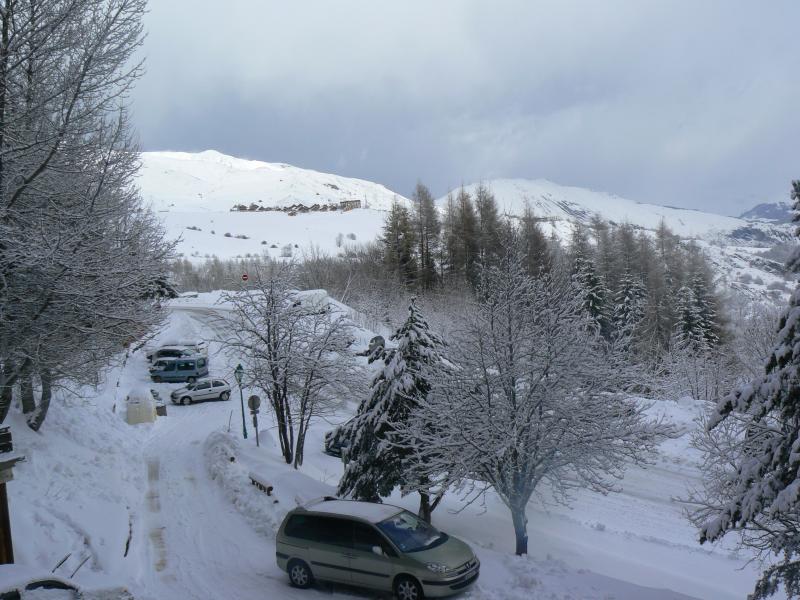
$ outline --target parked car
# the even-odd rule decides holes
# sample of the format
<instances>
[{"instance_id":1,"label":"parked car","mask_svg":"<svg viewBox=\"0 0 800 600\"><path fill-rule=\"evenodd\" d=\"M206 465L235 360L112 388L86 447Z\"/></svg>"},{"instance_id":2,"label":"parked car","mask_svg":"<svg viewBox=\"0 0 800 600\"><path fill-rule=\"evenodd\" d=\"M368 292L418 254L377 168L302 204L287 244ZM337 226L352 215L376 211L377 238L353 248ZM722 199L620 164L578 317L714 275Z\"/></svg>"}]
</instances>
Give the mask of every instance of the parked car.
<instances>
[{"instance_id":1,"label":"parked car","mask_svg":"<svg viewBox=\"0 0 800 600\"><path fill-rule=\"evenodd\" d=\"M2 565L2 573L0 573L0 600L67 600L134 600L133 596L123 587L106 588L89 590L79 586L73 582L49 573L43 573L37 570L24 567L20 568L16 565Z\"/></svg>"},{"instance_id":2,"label":"parked car","mask_svg":"<svg viewBox=\"0 0 800 600\"><path fill-rule=\"evenodd\" d=\"M170 358L163 358L156 360L149 369L151 379L155 382L186 382L193 383L198 379L209 374L208 365L208 358L204 356L194 356L192 357Z\"/></svg>"},{"instance_id":3,"label":"parked car","mask_svg":"<svg viewBox=\"0 0 800 600\"><path fill-rule=\"evenodd\" d=\"M383 591L392 591L399 600L418 600L452 595L468 588L478 579L480 564L472 549L464 542L438 530L408 511L391 505L325 498L308 505L296 508L288 513L279 529L276 541L276 558L278 566L288 573L291 584L300 588L309 588L315 580L325 580Z\"/></svg>"},{"instance_id":4,"label":"parked car","mask_svg":"<svg viewBox=\"0 0 800 600\"><path fill-rule=\"evenodd\" d=\"M195 343L169 344L160 346L147 352L146 357L149 361L154 362L161 358L178 358L186 356L193 356L197 355L206 356L207 354L205 344L200 341Z\"/></svg>"},{"instance_id":5,"label":"parked car","mask_svg":"<svg viewBox=\"0 0 800 600\"><path fill-rule=\"evenodd\" d=\"M171 401L175 404L179 404L183 405L206 400L221 400L225 401L229 400L231 392L231 387L225 380L219 379L199 379L194 383L173 391L170 395Z\"/></svg>"}]
</instances>

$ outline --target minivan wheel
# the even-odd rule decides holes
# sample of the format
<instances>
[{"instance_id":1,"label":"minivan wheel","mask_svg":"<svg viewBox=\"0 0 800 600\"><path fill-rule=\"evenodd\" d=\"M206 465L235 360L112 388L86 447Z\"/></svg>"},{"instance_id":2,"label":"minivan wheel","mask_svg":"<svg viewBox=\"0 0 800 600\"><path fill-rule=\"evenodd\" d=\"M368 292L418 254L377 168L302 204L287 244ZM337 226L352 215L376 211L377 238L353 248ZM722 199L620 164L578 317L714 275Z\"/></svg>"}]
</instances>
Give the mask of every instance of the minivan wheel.
<instances>
[{"instance_id":1,"label":"minivan wheel","mask_svg":"<svg viewBox=\"0 0 800 600\"><path fill-rule=\"evenodd\" d=\"M191 376L187 378L187 383L192 384L196 382L196 377Z\"/></svg>"},{"instance_id":2,"label":"minivan wheel","mask_svg":"<svg viewBox=\"0 0 800 600\"><path fill-rule=\"evenodd\" d=\"M423 600L424 596L422 588L418 581L409 576L399 576L394 583L394 594L398 600Z\"/></svg>"},{"instance_id":3,"label":"minivan wheel","mask_svg":"<svg viewBox=\"0 0 800 600\"><path fill-rule=\"evenodd\" d=\"M225 401L229 400L230 396L230 393L226 391L227 392L223 392L220 396L220 400Z\"/></svg>"},{"instance_id":4,"label":"minivan wheel","mask_svg":"<svg viewBox=\"0 0 800 600\"><path fill-rule=\"evenodd\" d=\"M298 588L305 589L310 587L313 582L313 576L307 564L300 560L295 559L290 561L287 568L291 584Z\"/></svg>"},{"instance_id":5,"label":"minivan wheel","mask_svg":"<svg viewBox=\"0 0 800 600\"><path fill-rule=\"evenodd\" d=\"M151 378L153 382L157 383L161 383L162 382L162 378L159 376L155 376Z\"/></svg>"}]
</instances>

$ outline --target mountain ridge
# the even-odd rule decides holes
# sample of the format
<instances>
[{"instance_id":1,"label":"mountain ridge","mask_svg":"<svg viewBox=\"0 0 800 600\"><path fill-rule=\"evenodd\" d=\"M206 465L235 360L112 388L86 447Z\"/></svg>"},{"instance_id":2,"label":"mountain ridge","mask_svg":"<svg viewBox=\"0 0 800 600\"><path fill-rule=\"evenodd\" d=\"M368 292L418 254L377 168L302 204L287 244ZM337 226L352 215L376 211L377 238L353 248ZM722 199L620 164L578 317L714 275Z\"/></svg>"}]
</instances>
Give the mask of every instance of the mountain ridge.
<instances>
[{"instance_id":1,"label":"mountain ridge","mask_svg":"<svg viewBox=\"0 0 800 600\"><path fill-rule=\"evenodd\" d=\"M341 253L346 247L376 240L381 233L386 212L396 200L410 206L408 199L377 183L299 168L282 163L267 163L236 158L212 150L199 153L171 152L142 153L142 171L137 181L144 198L154 209L171 237L179 239L177 253L192 260L221 259L268 254L271 258L301 257L309 251L334 255ZM519 218L527 202L561 240L568 240L575 221L589 224L595 215L610 223L625 224L653 232L663 220L674 232L701 245L716 268L722 285L755 297L777 297L788 292L782 263L770 258L770 248L794 241L792 226L760 219L744 219L696 210L641 203L611 194L557 184L548 180L500 179L483 182L494 194L501 212ZM362 200L362 209L301 212L265 211L265 207L331 205L348 200ZM474 196L478 183L463 187ZM242 204L253 210L231 211L234 206ZM435 201L441 210L446 202L446 196Z\"/></svg>"}]
</instances>

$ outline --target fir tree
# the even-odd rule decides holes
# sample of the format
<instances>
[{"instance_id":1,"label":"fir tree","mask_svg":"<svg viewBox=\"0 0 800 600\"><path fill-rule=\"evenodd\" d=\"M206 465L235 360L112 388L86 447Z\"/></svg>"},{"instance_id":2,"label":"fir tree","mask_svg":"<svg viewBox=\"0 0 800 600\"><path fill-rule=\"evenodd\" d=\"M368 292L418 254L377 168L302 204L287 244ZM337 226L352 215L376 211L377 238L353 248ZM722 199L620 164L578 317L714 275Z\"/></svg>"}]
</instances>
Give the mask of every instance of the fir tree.
<instances>
[{"instance_id":1,"label":"fir tree","mask_svg":"<svg viewBox=\"0 0 800 600\"><path fill-rule=\"evenodd\" d=\"M588 314L595 329L602 336L608 338L610 334L610 321L608 315L608 302L610 294L602 278L597 272L593 260L578 255L575 260L573 278L581 295L583 309Z\"/></svg>"},{"instance_id":2,"label":"fir tree","mask_svg":"<svg viewBox=\"0 0 800 600\"><path fill-rule=\"evenodd\" d=\"M430 330L414 299L411 300L406 321L390 339L396 342L397 348L387 351L383 368L373 381L370 394L360 405L355 418L337 433L337 438L349 440L346 469L339 485L339 494L373 502L389 495L397 485L413 486L417 482L408 482L404 476L403 461L410 451L398 444L397 429L408 419L420 402L425 400L432 386L432 376L441 360L440 353L443 343L440 337ZM421 509L432 510L428 497L421 491Z\"/></svg>"},{"instance_id":3,"label":"fir tree","mask_svg":"<svg viewBox=\"0 0 800 600\"><path fill-rule=\"evenodd\" d=\"M644 308L646 300L646 289L641 280L628 269L620 280L620 286L615 298L615 304L612 318L614 330L614 340L623 349L627 350L632 349L636 331L644 316Z\"/></svg>"},{"instance_id":4,"label":"fir tree","mask_svg":"<svg viewBox=\"0 0 800 600\"><path fill-rule=\"evenodd\" d=\"M718 505L709 502L703 513L708 517L701 527L701 543L716 541L732 531L739 532L743 545L758 549L764 558L769 554L782 557L779 563L767 567L750 598L763 599L782 589L790 597L798 597L800 593L800 455L798 449L800 437L800 303L800 286L793 294L779 325L779 339L768 362L764 376L740 388L723 399L709 422L708 429L713 430L723 423L743 421L747 424L744 449L725 459L735 463L735 469L717 489L721 491ZM793 181L792 198L795 202L795 223L800 222L800 181ZM800 251L796 251L788 266L796 273L800 273Z\"/></svg>"},{"instance_id":5,"label":"fir tree","mask_svg":"<svg viewBox=\"0 0 800 600\"><path fill-rule=\"evenodd\" d=\"M696 351L708 349L706 327L698 300L692 287L684 286L677 291L677 318L674 335L678 349L690 349Z\"/></svg>"}]
</instances>

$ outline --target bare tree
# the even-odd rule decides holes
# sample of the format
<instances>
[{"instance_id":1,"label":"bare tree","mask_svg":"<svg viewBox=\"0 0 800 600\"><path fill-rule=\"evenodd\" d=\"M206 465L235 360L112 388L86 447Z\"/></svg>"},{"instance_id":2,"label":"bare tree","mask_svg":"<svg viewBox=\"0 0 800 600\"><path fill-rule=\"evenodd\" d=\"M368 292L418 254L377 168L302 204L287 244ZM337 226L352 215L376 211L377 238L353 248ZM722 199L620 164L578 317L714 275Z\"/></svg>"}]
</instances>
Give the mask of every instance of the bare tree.
<instances>
[{"instance_id":1,"label":"bare tree","mask_svg":"<svg viewBox=\"0 0 800 600\"><path fill-rule=\"evenodd\" d=\"M312 420L330 413L335 406L363 385L364 377L348 348L352 341L351 325L346 316L318 295L305 295L294 288L296 269L295 264L273 262L265 265L253 273L252 286L235 293L228 293L222 296L234 306L233 322L226 343L243 355L250 383L261 390L267 398L275 416L281 451L286 462L297 468L302 465L306 432Z\"/></svg>"},{"instance_id":2,"label":"bare tree","mask_svg":"<svg viewBox=\"0 0 800 600\"><path fill-rule=\"evenodd\" d=\"M171 248L153 215L143 209L133 179L138 169L138 154L123 102L141 70L132 55L141 43L144 0L3 0L0 4L0 363L0 421L6 416L16 382L25 374L24 392L30 407L31 386L41 394L37 407L29 415L29 424L37 430L46 416L52 388L62 379L92 382L100 366L158 320L156 296L166 287L164 275Z\"/></svg>"},{"instance_id":3,"label":"bare tree","mask_svg":"<svg viewBox=\"0 0 800 600\"><path fill-rule=\"evenodd\" d=\"M558 500L567 501L571 487L586 487L604 494L615 490L627 464L642 464L659 441L670 432L666 426L646 419L643 406L627 399L622 392L635 381L632 375L588 325L570 277L555 273L535 279L527 275L524 256L516 241L506 241L505 253L496 267L481 270L477 300L462 318L460 330L450 339L453 368L444 373L403 434L415 451L409 463L419 478L440 489L453 483L470 484L472 492L495 491L511 511L518 555L528 553L526 506L543 481Z\"/></svg>"}]
</instances>

